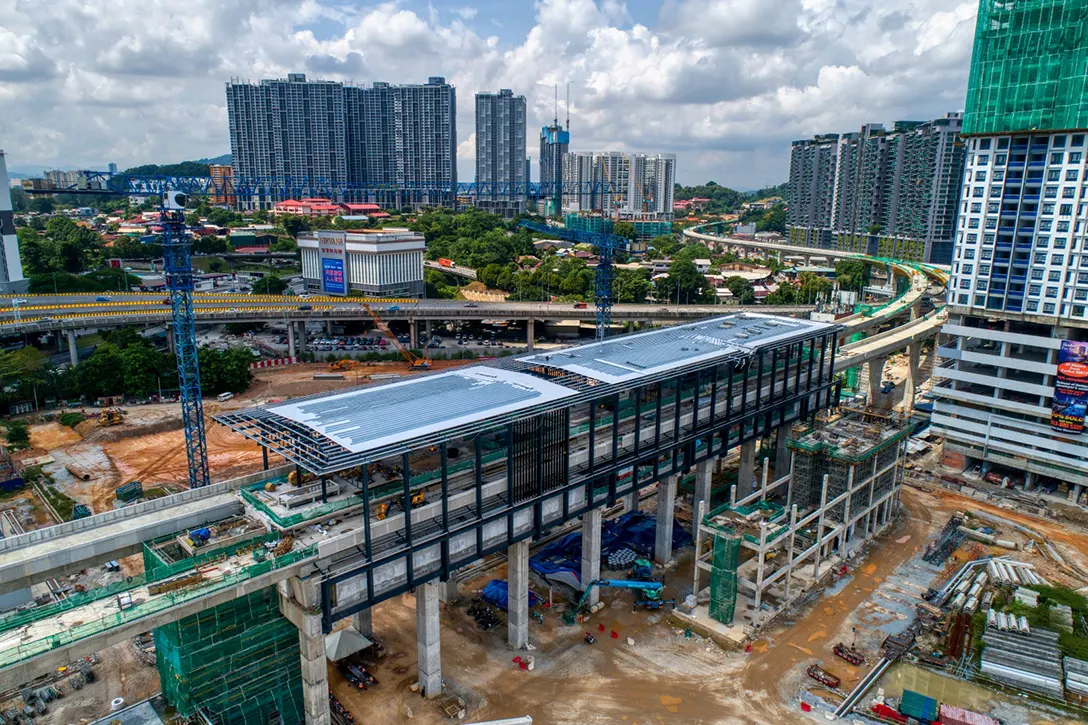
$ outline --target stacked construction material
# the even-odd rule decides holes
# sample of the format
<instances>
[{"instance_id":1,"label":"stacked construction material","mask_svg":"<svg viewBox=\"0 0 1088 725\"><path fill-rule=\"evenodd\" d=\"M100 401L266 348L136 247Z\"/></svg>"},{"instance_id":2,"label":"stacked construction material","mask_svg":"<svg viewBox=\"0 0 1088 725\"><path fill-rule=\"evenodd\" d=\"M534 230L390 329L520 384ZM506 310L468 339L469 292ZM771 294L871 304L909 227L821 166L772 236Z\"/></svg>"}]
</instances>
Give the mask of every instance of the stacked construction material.
<instances>
[{"instance_id":1,"label":"stacked construction material","mask_svg":"<svg viewBox=\"0 0 1088 725\"><path fill-rule=\"evenodd\" d=\"M943 703L940 706L940 721L941 725L1000 725L1000 721L992 717Z\"/></svg>"},{"instance_id":2,"label":"stacked construction material","mask_svg":"<svg viewBox=\"0 0 1088 725\"><path fill-rule=\"evenodd\" d=\"M1018 618L1013 615L1004 616L1008 632L988 627L983 638L984 646L981 661L981 672L994 680L1027 690L1059 698L1063 697L1062 670L1059 650L1057 644L1058 632L1033 627L1029 632L1020 631ZM1000 623L1003 612L996 615ZM1017 621L1015 630L1012 624L1013 619Z\"/></svg>"},{"instance_id":3,"label":"stacked construction material","mask_svg":"<svg viewBox=\"0 0 1088 725\"><path fill-rule=\"evenodd\" d=\"M142 482L138 480L133 480L115 489L115 497L120 501L127 503L135 500L143 496L143 491Z\"/></svg>"},{"instance_id":4,"label":"stacked construction material","mask_svg":"<svg viewBox=\"0 0 1088 725\"><path fill-rule=\"evenodd\" d=\"M1065 676L1065 685L1067 692L1083 697L1088 697L1088 661L1072 658L1074 657L1065 657L1063 661Z\"/></svg>"}]
</instances>

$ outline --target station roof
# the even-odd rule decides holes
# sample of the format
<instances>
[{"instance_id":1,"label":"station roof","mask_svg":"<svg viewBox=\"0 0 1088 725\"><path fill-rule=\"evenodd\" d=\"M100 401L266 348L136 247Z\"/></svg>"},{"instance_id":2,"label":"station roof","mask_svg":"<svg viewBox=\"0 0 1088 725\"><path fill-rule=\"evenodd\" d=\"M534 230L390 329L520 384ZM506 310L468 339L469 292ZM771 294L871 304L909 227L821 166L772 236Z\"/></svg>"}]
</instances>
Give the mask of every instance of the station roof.
<instances>
[{"instance_id":1,"label":"station roof","mask_svg":"<svg viewBox=\"0 0 1088 725\"><path fill-rule=\"evenodd\" d=\"M295 399L288 402L218 414L214 419L313 472L326 474L415 449L468 436L516 420L726 360L747 357L764 348L837 330L838 325L778 316L741 313L611 338L605 341L545 352L510 357L442 372Z\"/></svg>"},{"instance_id":2,"label":"station roof","mask_svg":"<svg viewBox=\"0 0 1088 725\"><path fill-rule=\"evenodd\" d=\"M643 333L612 338L605 341L522 358L525 362L545 364L609 383L621 383L732 353L745 353L780 340L796 336L801 331L808 331L815 322L762 315L743 314L654 330Z\"/></svg>"}]
</instances>

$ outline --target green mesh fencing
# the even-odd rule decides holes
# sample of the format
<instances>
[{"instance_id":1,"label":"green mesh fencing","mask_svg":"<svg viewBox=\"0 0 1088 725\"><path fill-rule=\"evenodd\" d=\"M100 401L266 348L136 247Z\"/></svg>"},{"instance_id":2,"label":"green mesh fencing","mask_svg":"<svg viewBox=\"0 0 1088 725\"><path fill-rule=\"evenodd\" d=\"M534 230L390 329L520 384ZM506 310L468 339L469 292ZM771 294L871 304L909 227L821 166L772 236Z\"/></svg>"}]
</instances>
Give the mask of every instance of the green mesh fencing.
<instances>
[{"instance_id":1,"label":"green mesh fencing","mask_svg":"<svg viewBox=\"0 0 1088 725\"><path fill-rule=\"evenodd\" d=\"M737 571L740 542L740 537L720 530L715 532L714 536L711 565L709 615L717 621L728 625L733 623L736 605L737 587Z\"/></svg>"},{"instance_id":2,"label":"green mesh fencing","mask_svg":"<svg viewBox=\"0 0 1088 725\"><path fill-rule=\"evenodd\" d=\"M963 128L963 134L989 134L1036 130L1085 129L1088 122L1088 0L981 0L977 17Z\"/></svg>"},{"instance_id":3,"label":"green mesh fencing","mask_svg":"<svg viewBox=\"0 0 1088 725\"><path fill-rule=\"evenodd\" d=\"M270 587L153 630L162 691L169 703L187 718L202 709L214 722L226 725L265 725L274 711L283 723L303 723L301 668L298 630L279 613L277 589Z\"/></svg>"}]
</instances>

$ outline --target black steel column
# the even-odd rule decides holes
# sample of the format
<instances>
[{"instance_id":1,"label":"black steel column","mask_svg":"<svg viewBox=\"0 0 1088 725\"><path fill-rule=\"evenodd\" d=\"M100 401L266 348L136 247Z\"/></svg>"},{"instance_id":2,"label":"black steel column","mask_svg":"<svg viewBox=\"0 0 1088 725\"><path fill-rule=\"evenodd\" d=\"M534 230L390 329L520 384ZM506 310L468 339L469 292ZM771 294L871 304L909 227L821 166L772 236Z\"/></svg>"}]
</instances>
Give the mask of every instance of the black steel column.
<instances>
[{"instance_id":1,"label":"black steel column","mask_svg":"<svg viewBox=\"0 0 1088 725\"><path fill-rule=\"evenodd\" d=\"M406 555L406 564L407 584L409 588L414 588L414 556L412 546L413 542L411 517L412 507L410 488L410 460L408 452L402 454L402 481L404 516L404 529L407 548Z\"/></svg>"},{"instance_id":2,"label":"black steel column","mask_svg":"<svg viewBox=\"0 0 1088 725\"><path fill-rule=\"evenodd\" d=\"M482 433L477 435L474 441L475 467L475 495L477 526L476 527L476 552L477 556L482 556L483 546L483 520L482 499L483 473L481 441Z\"/></svg>"},{"instance_id":3,"label":"black steel column","mask_svg":"<svg viewBox=\"0 0 1088 725\"><path fill-rule=\"evenodd\" d=\"M441 576L444 582L449 577L449 520L448 497L448 443L443 441L440 445L442 523L442 540L440 545L441 565Z\"/></svg>"}]
</instances>

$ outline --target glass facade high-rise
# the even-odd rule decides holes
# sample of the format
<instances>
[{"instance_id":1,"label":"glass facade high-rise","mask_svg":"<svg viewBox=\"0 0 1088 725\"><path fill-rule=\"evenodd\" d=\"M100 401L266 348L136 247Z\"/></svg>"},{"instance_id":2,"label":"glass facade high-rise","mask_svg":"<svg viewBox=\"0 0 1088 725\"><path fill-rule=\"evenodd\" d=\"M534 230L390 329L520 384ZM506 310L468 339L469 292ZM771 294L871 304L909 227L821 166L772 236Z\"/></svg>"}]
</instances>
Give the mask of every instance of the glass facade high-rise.
<instances>
[{"instance_id":1,"label":"glass facade high-rise","mask_svg":"<svg viewBox=\"0 0 1088 725\"><path fill-rule=\"evenodd\" d=\"M867 124L856 132L822 135L792 143L787 217L793 244L944 264L951 262L954 225L963 169L964 147L959 137L961 114L953 113L928 122L898 121L888 130L881 124Z\"/></svg>"},{"instance_id":2,"label":"glass facade high-rise","mask_svg":"<svg viewBox=\"0 0 1088 725\"><path fill-rule=\"evenodd\" d=\"M562 205L563 179L563 173L565 158L569 150L570 136L569 129L564 129L556 119L551 126L542 127L540 137L540 181L551 192L550 197L545 204L544 214L551 216L560 214Z\"/></svg>"},{"instance_id":3,"label":"glass facade high-rise","mask_svg":"<svg viewBox=\"0 0 1088 725\"><path fill-rule=\"evenodd\" d=\"M1058 394L1060 358L1088 338L1088 95L1085 76L1088 59L1088 3L1083 0L984 0L980 3L963 130L967 147L948 296L949 318L935 371L933 429L944 436L944 465L978 473L989 480L1060 495L1079 502L1088 480L1088 436L1057 424L1063 414L1077 411L1077 403Z\"/></svg>"},{"instance_id":4,"label":"glass facade high-rise","mask_svg":"<svg viewBox=\"0 0 1088 725\"><path fill-rule=\"evenodd\" d=\"M456 154L456 90L441 77L431 77L426 84L399 85L377 82L368 88L331 81L307 79L304 74L289 74L287 79L263 80L256 84L232 79L226 86L233 176L248 179L287 179L305 186L312 195L326 195L339 189L340 201L371 201L398 206L407 201L434 204L450 204L457 181ZM433 190L406 197L397 192L356 192L344 187L386 185L428 187ZM264 195L256 195L253 205L265 208L282 199L282 188L272 183ZM436 186L450 191L434 192Z\"/></svg>"}]
</instances>

